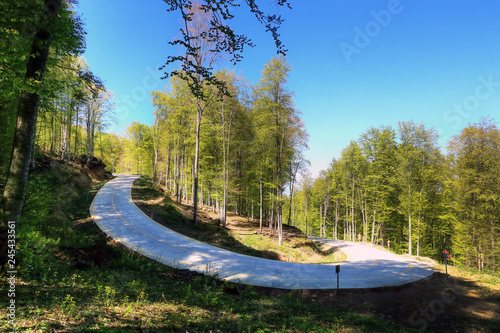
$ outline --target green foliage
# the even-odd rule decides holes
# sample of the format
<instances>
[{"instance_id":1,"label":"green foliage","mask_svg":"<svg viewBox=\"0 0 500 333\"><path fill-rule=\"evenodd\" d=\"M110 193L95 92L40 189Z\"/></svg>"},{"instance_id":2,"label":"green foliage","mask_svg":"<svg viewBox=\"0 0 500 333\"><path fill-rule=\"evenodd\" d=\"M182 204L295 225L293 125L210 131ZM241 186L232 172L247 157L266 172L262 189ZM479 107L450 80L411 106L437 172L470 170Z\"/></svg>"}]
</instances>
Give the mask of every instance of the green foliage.
<instances>
[{"instance_id":1,"label":"green foliage","mask_svg":"<svg viewBox=\"0 0 500 333\"><path fill-rule=\"evenodd\" d=\"M242 59L242 53L245 46L254 46L250 39L246 36L235 32L228 22L234 18L232 11L241 6L233 0L221 0L216 5L208 1L194 1L190 0L183 2L175 0L164 0L168 6L168 11L179 11L182 16L183 23L180 30L182 36L169 43L173 45L182 46L186 51L179 55L169 55L165 65L159 69L163 69L173 63L180 62L182 69L165 72L165 78L171 75L179 77L188 82L192 94L198 98L205 98L204 84L215 86L222 96L231 94L225 82L212 72L217 57L224 56L234 65ZM258 21L266 26L267 31L271 32L279 54L285 55L285 50L279 38L278 30L283 22L281 16L264 14L255 0L248 0L247 4L251 13L255 15ZM291 8L287 0L282 0L276 3L277 7L284 6Z\"/></svg>"},{"instance_id":2,"label":"green foliage","mask_svg":"<svg viewBox=\"0 0 500 333\"><path fill-rule=\"evenodd\" d=\"M126 130L127 139L125 149L125 155L121 161L121 168L124 172L141 174L153 175L154 154L153 137L152 129L146 125L141 124L137 122L133 122Z\"/></svg>"},{"instance_id":3,"label":"green foliage","mask_svg":"<svg viewBox=\"0 0 500 333\"><path fill-rule=\"evenodd\" d=\"M299 193L294 194L295 200L290 208L292 224L299 227L310 235L323 235L357 241L357 235L361 234L362 240L384 245L391 239L391 250L397 253L410 253L439 259L443 249L453 249L459 262L478 268L491 269L498 260L498 225L494 221L498 220L497 198L499 191L493 179L498 179L497 129L489 120L465 130L450 143L450 158L443 157L437 146L437 136L433 130L412 122L401 122L397 132L389 127L371 128L361 135L357 143L353 141L342 151L341 158L332 162L328 170L322 171L317 179L313 180L304 175Z\"/></svg>"},{"instance_id":4,"label":"green foliage","mask_svg":"<svg viewBox=\"0 0 500 333\"><path fill-rule=\"evenodd\" d=\"M500 238L500 228L498 224L500 217L500 186L498 182L500 178L500 130L488 119L484 119L480 122L468 126L458 135L453 138L449 145L450 154L454 177L450 181L453 199L452 206L455 212L453 248L456 255L456 260L465 265L479 269L488 269L496 271L500 257L500 251L497 244Z\"/></svg>"}]
</instances>

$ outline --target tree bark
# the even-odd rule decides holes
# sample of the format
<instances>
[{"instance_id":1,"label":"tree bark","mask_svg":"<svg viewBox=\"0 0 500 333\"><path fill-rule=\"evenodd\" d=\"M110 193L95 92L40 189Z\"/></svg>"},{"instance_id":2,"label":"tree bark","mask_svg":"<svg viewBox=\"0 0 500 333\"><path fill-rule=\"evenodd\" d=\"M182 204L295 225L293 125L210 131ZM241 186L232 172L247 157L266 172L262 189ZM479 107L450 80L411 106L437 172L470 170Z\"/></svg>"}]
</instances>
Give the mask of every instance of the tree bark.
<instances>
[{"instance_id":1,"label":"tree bark","mask_svg":"<svg viewBox=\"0 0 500 333\"><path fill-rule=\"evenodd\" d=\"M202 113L201 99L198 95L197 101L196 134L195 156L194 167L194 191L193 214L193 222L196 223L197 221L197 214L198 192L198 179L199 157L200 135L200 129Z\"/></svg>"},{"instance_id":2,"label":"tree bark","mask_svg":"<svg viewBox=\"0 0 500 333\"><path fill-rule=\"evenodd\" d=\"M339 198L336 199L335 217L335 223L333 239L336 240L338 239L338 224L339 206Z\"/></svg>"},{"instance_id":3,"label":"tree bark","mask_svg":"<svg viewBox=\"0 0 500 333\"><path fill-rule=\"evenodd\" d=\"M259 233L262 234L263 215L263 191L262 172L262 167L260 168L259 181L259 187L260 191L259 196L259 208L260 208L259 212L259 216L260 224Z\"/></svg>"},{"instance_id":4,"label":"tree bark","mask_svg":"<svg viewBox=\"0 0 500 333\"><path fill-rule=\"evenodd\" d=\"M308 223L307 219L308 211L307 213L308 204L307 195L306 193L305 200L305 233L307 237L308 233Z\"/></svg>"},{"instance_id":5,"label":"tree bark","mask_svg":"<svg viewBox=\"0 0 500 333\"><path fill-rule=\"evenodd\" d=\"M408 187L408 196L409 200L408 217L409 238L409 243L408 247L409 255L412 255L412 230L411 211L411 185L409 182Z\"/></svg>"},{"instance_id":6,"label":"tree bark","mask_svg":"<svg viewBox=\"0 0 500 333\"><path fill-rule=\"evenodd\" d=\"M73 99L70 104L69 114L68 115L67 120L66 137L67 135L66 155L67 163L70 163L71 159L71 135L72 129L71 131L72 123L72 114L75 101L74 103Z\"/></svg>"},{"instance_id":7,"label":"tree bark","mask_svg":"<svg viewBox=\"0 0 500 333\"><path fill-rule=\"evenodd\" d=\"M79 107L77 107L76 110L76 114L75 119L76 123L75 130L75 139L74 152L74 156L77 157L78 157L78 141L79 123Z\"/></svg>"},{"instance_id":8,"label":"tree bark","mask_svg":"<svg viewBox=\"0 0 500 333\"><path fill-rule=\"evenodd\" d=\"M154 153L155 157L154 158L153 175L153 183L155 186L160 184L158 183L157 185L157 181L158 163L158 149L155 145L154 149Z\"/></svg>"}]
</instances>

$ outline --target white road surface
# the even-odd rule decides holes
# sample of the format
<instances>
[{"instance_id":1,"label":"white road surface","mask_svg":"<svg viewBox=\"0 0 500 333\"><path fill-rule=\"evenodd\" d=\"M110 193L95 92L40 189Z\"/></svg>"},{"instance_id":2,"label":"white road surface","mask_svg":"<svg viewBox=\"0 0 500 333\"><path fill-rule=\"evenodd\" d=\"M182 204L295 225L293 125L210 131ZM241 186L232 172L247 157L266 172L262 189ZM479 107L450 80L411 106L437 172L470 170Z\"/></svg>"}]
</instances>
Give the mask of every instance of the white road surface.
<instances>
[{"instance_id":1,"label":"white road surface","mask_svg":"<svg viewBox=\"0 0 500 333\"><path fill-rule=\"evenodd\" d=\"M90 208L90 212L96 224L108 235L124 245L150 258L172 267L189 269L217 275L224 280L245 284L286 289L337 289L337 276L335 272L335 264L303 264L264 259L235 253L194 240L171 230L153 221L134 205L131 199L131 184L139 176L121 175L106 184L97 194ZM372 288L403 285L423 279L433 274L433 270L421 263L369 246L357 243L327 239L312 238L317 241L326 242L338 247L347 254L348 259L340 263L339 287L343 289Z\"/></svg>"}]
</instances>

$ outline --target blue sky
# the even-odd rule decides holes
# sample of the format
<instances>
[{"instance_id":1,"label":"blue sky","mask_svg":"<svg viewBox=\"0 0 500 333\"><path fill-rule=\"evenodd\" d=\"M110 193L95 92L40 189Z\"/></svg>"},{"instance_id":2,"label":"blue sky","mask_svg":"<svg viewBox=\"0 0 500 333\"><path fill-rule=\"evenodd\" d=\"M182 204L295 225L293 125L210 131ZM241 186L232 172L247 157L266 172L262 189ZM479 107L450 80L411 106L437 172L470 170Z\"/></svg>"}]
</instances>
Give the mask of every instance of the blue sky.
<instances>
[{"instance_id":1,"label":"blue sky","mask_svg":"<svg viewBox=\"0 0 500 333\"><path fill-rule=\"evenodd\" d=\"M491 0L472 2L418 0L382 1L319 0L315 1L292 0L293 10L281 9L280 13L286 20L281 30L281 38L288 50L287 59L292 68L289 79L289 88L295 93L294 99L310 134L308 157L311 162L311 172L315 176L354 139L371 126L391 125L396 128L399 121L414 121L435 129L440 135L439 143L445 152L446 142L463 128L485 116L500 120L500 2ZM168 13L162 0L135 1L127 0L82 0L77 11L83 16L88 33L86 58L91 70L103 79L116 98L118 123L107 129L120 135L133 120L150 125L153 111L149 94L150 90L161 90L169 83L159 78L163 75L158 69L176 49L166 43L178 35L179 19L176 13ZM276 54L273 39L242 6L237 12L237 18L231 23L238 32L247 34L258 46L246 50L243 60L234 69L253 83L257 83L264 65ZM274 11L271 0L262 0L263 8Z\"/></svg>"}]
</instances>

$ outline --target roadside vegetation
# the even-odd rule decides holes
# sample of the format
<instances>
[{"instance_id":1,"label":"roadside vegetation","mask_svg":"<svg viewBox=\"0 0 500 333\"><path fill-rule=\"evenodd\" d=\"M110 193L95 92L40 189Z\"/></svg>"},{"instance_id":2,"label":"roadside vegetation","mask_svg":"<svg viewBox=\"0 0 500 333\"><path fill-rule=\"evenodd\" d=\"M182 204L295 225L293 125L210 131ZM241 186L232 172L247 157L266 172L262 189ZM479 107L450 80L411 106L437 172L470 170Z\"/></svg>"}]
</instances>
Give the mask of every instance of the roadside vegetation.
<instances>
[{"instance_id":1,"label":"roadside vegetation","mask_svg":"<svg viewBox=\"0 0 500 333\"><path fill-rule=\"evenodd\" d=\"M18 279L16 287L16 327L11 327L4 319L0 324L0 331L37 332L279 332L410 332L420 330L442 332L470 331L491 332L497 327L500 277L449 267L450 279L440 272L431 279L408 286L375 290L341 291L300 290L290 291L233 284L185 270L177 270L155 262L133 252L113 241L97 228L89 216L88 209L93 196L104 182L92 182L89 176L77 168L62 163L39 171L31 176L27 201L18 233ZM220 245L236 244L249 251L265 256L267 252L243 245L241 239L229 240L234 231L223 229L207 222L199 224L196 228L220 228L220 236L211 235L212 241ZM180 225L186 220L183 210L189 211L189 207L171 203L152 206L153 217L160 216L160 209L170 210L169 216ZM144 178L137 184L141 191L156 193ZM6 318L7 299L2 296L0 316ZM2 278L2 290L6 290L6 278ZM287 257L273 249L272 255ZM195 229L191 222L185 224Z\"/></svg>"},{"instance_id":2,"label":"roadside vegetation","mask_svg":"<svg viewBox=\"0 0 500 333\"><path fill-rule=\"evenodd\" d=\"M198 214L199 223L195 224L189 223L192 219L192 206L176 202L161 189L153 186L152 181L149 176L142 176L135 181L132 190L133 200L149 217L153 216L155 221L189 237L238 253L270 259L303 263L331 263L343 261L348 258L343 252L334 247L329 245L311 241L297 228L283 225L283 245L279 246L277 233L266 226L260 234L259 222L244 216L239 216L228 211L226 224L224 228L218 218L218 214L209 207L200 207Z\"/></svg>"}]
</instances>

